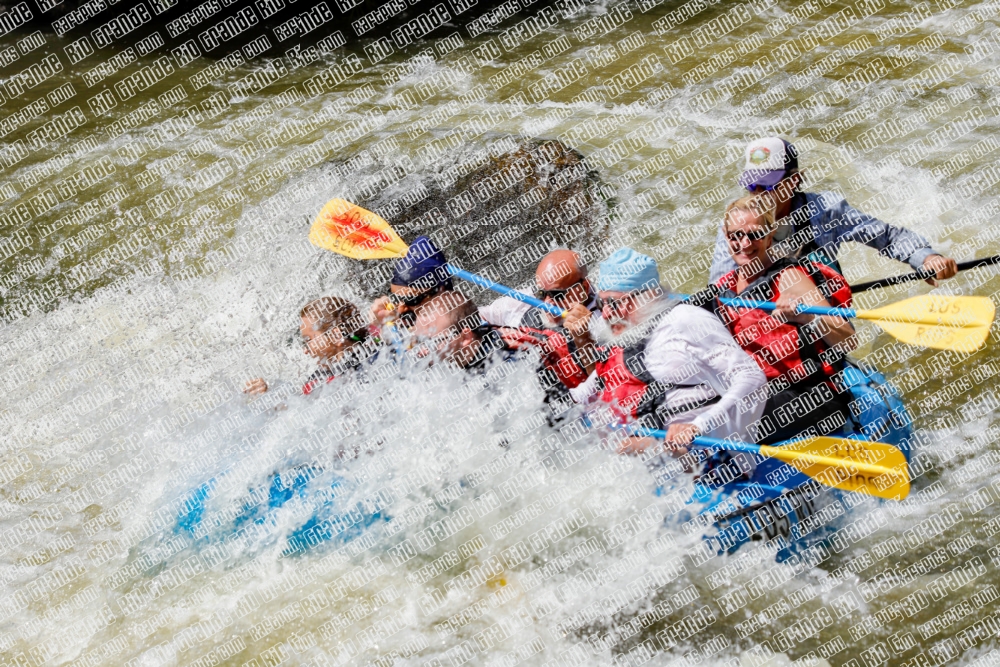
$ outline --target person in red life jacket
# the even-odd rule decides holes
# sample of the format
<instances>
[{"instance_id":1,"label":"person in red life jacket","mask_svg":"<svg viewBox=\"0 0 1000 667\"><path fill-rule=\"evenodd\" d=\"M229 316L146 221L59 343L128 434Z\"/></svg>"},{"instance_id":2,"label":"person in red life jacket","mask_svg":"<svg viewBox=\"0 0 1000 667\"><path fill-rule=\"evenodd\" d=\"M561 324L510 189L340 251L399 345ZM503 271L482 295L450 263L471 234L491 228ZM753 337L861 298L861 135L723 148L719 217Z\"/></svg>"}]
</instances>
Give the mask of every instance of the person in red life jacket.
<instances>
[{"instance_id":1,"label":"person in red life jacket","mask_svg":"<svg viewBox=\"0 0 1000 667\"><path fill-rule=\"evenodd\" d=\"M370 308L372 317L380 326L395 320L408 329L413 326L418 311L422 304L432 297L445 291L454 289L452 278L447 268L447 260L442 251L427 236L419 236L410 245L406 256L396 262L390 284L390 295L380 297L373 302Z\"/></svg>"},{"instance_id":2,"label":"person in red life jacket","mask_svg":"<svg viewBox=\"0 0 1000 667\"><path fill-rule=\"evenodd\" d=\"M417 314L413 332L420 343L413 351L418 358L432 356L450 362L466 370L483 371L496 352L503 359L510 359L515 351L506 344L496 327L483 323L478 309L472 301L458 291L448 291L430 298Z\"/></svg>"},{"instance_id":3,"label":"person in red life jacket","mask_svg":"<svg viewBox=\"0 0 1000 667\"><path fill-rule=\"evenodd\" d=\"M819 435L841 428L849 417L849 395L836 390L831 378L843 366L842 355L854 347L854 328L847 319L796 313L797 305L849 307L851 302L850 288L840 274L823 264L784 258L774 261L768 251L772 244L776 227L774 201L764 194L742 198L728 205L723 222L723 230L737 269L724 275L717 283L720 298L743 298L774 302L777 308L771 312L746 308L733 308L717 304L717 312L736 340L755 360L775 388L766 405L757 436L766 441L785 440L813 427ZM839 361L830 353L831 349L839 354Z\"/></svg>"},{"instance_id":4,"label":"person in red life jacket","mask_svg":"<svg viewBox=\"0 0 1000 667\"><path fill-rule=\"evenodd\" d=\"M319 369L308 378L302 389L303 394L309 394L320 385L331 381L348 370L360 368L362 362L376 354L379 343L377 328L369 327L361 318L358 309L347 300L334 296L326 296L309 302L300 310L300 332L306 343L304 351L318 361ZM269 390L265 379L259 378L247 382L243 393L262 394Z\"/></svg>"},{"instance_id":5,"label":"person in red life jacket","mask_svg":"<svg viewBox=\"0 0 1000 667\"><path fill-rule=\"evenodd\" d=\"M587 276L587 268L577 253L567 249L557 249L544 256L536 269L536 297L566 310L579 309L578 316L588 312L598 315L589 320L579 317L573 320L589 324L572 332L557 318L510 297L501 297L479 311L483 319L491 325L501 327L500 332L507 345L517 350L535 348L540 352L539 378L546 392L546 400L553 418L562 414L574 404L569 391L586 381L596 359L594 352L595 342L590 329L596 322L601 322L599 300Z\"/></svg>"},{"instance_id":6,"label":"person in red life jacket","mask_svg":"<svg viewBox=\"0 0 1000 667\"><path fill-rule=\"evenodd\" d=\"M700 435L746 439L748 426L759 418L764 405L752 403L752 396L766 384L764 374L711 312L669 298L669 286L662 283L654 260L629 248L621 248L600 264L598 291L603 304L603 315L613 335L610 345L604 347L591 378L572 393L579 402L595 396L607 404L621 423L637 422L646 427L667 430L667 440L675 455L682 455L693 438ZM656 442L649 438L630 438L622 446L623 453L640 453ZM579 326L578 320L590 315L573 311L566 318L567 327Z\"/></svg>"}]
</instances>

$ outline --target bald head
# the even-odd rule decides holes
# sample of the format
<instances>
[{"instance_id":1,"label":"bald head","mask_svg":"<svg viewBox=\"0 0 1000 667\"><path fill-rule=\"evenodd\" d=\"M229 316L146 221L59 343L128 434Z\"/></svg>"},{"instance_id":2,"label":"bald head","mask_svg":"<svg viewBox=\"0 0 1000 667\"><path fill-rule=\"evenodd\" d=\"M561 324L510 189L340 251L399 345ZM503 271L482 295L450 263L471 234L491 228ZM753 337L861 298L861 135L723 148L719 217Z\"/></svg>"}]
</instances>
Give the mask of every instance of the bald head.
<instances>
[{"instance_id":1,"label":"bald head","mask_svg":"<svg viewBox=\"0 0 1000 667\"><path fill-rule=\"evenodd\" d=\"M536 270L537 296L546 302L567 310L578 304L586 305L593 302L593 292L587 277L587 269L577 253L567 249L558 249L549 253L542 258ZM542 318L549 318L546 314Z\"/></svg>"},{"instance_id":2,"label":"bald head","mask_svg":"<svg viewBox=\"0 0 1000 667\"><path fill-rule=\"evenodd\" d=\"M544 256L536 269L536 283L541 290L566 290L587 277L586 266L582 264L577 253L567 249L557 249Z\"/></svg>"}]
</instances>

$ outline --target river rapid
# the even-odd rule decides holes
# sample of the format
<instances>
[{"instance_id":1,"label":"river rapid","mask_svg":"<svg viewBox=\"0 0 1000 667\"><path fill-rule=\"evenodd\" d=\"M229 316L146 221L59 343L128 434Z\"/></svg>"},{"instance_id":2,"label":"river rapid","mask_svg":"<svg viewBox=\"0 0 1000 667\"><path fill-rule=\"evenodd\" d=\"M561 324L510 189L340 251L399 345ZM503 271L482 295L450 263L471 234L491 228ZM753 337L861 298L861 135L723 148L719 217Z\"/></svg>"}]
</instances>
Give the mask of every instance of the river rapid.
<instances>
[{"instance_id":1,"label":"river rapid","mask_svg":"<svg viewBox=\"0 0 1000 667\"><path fill-rule=\"evenodd\" d=\"M690 476L678 475L663 494L642 463L604 450L596 433L547 427L531 363L504 364L482 379L379 358L365 382L343 378L304 398L298 388L312 369L296 338L297 310L313 297L336 293L362 304L373 285L360 283L348 260L309 245L308 225L327 199L370 188L345 161L363 153L418 174L459 135L474 144L509 135L560 139L582 153L613 192L612 238L653 255L675 288L692 291L705 285L714 236L725 202L740 195L736 183L746 139L778 132L798 145L810 190L838 190L860 209L916 231L959 261L996 253L998 28L995 4L962 2L722 2L676 22L677 3L616 5L600 2L550 7L553 26L516 44L496 30L415 44L378 62L349 49L269 63L195 60L99 116L88 104L96 66L117 54L98 53L0 106L11 130L0 140L3 249L0 265L0 665L761 665L996 664L1000 513L996 339L971 356L907 347L861 322L863 345L855 354L896 382L913 415L920 476L904 504L848 496L839 504L855 527L837 544L779 564L765 544L720 557L703 551L699 530L684 524ZM850 282L908 271L865 247L847 246L840 257ZM86 124L25 154L39 127L80 104ZM993 295L1000 283L990 269L965 273L936 289L939 293ZM932 290L922 282L860 294L856 304L867 308ZM39 33L44 42L4 70L3 78L64 49L70 40ZM252 377L266 377L272 391L251 401L239 390ZM303 537L318 507L332 540ZM269 67L285 74L261 90L247 82ZM269 494L286 490L294 499L269 511ZM158 67L155 51L124 67ZM492 252L494 262L517 249L516 239ZM0 48L17 47L24 34L0 37ZM530 5L501 29L542 11ZM275 127L287 128L280 142L261 141Z\"/></svg>"}]
</instances>

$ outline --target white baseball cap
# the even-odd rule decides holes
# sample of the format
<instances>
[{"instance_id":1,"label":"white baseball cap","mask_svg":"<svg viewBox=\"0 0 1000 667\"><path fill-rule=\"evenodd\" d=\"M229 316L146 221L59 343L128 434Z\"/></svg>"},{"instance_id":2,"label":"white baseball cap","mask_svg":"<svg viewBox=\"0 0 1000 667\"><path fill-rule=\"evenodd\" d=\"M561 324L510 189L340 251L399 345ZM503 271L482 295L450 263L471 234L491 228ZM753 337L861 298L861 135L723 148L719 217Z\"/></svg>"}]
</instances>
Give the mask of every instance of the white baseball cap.
<instances>
[{"instance_id":1,"label":"white baseball cap","mask_svg":"<svg viewBox=\"0 0 1000 667\"><path fill-rule=\"evenodd\" d=\"M744 172L739 179L740 185L749 190L758 185L770 190L791 172L798 169L797 152L792 144L778 137L767 137L750 142L746 147Z\"/></svg>"}]
</instances>

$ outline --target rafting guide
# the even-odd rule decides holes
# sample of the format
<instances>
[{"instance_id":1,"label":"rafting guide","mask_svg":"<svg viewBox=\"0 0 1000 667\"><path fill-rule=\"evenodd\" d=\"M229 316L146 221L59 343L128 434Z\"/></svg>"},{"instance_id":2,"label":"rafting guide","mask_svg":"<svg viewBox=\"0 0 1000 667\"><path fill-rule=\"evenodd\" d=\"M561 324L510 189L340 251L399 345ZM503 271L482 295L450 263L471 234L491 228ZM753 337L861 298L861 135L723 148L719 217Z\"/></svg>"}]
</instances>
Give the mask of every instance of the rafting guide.
<instances>
[{"instance_id":1,"label":"rafting guide","mask_svg":"<svg viewBox=\"0 0 1000 667\"><path fill-rule=\"evenodd\" d=\"M743 170L738 183L752 193L769 192L775 203L775 248L788 258L808 257L812 261L826 264L840 273L837 255L841 244L849 241L860 242L902 262L907 262L915 269L933 269L934 276L926 280L936 286L936 279L952 278L956 272L956 262L933 251L926 239L910 231L884 223L851 207L843 198L831 192L805 193L798 190L804 177L798 166L798 153L792 144L778 137L768 137L747 143ZM709 278L709 283L715 283L725 274L737 268L730 253L728 241L721 229L716 238Z\"/></svg>"}]
</instances>

